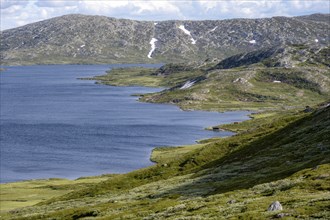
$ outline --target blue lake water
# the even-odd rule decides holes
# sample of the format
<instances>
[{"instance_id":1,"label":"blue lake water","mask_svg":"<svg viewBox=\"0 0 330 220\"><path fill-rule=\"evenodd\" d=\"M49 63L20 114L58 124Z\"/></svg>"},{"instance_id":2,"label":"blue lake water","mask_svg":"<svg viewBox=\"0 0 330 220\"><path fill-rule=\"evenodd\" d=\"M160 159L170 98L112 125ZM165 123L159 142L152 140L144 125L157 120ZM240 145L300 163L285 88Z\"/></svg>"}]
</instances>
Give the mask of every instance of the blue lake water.
<instances>
[{"instance_id":1,"label":"blue lake water","mask_svg":"<svg viewBox=\"0 0 330 220\"><path fill-rule=\"evenodd\" d=\"M0 73L1 80L0 137L1 150L0 175L2 183L29 179L59 177L74 179L81 176L96 175L107 173L121 173L148 166L152 164L149 159L151 151L155 146L166 146L191 144L198 140L218 136L228 136L231 132L215 132L203 130L205 127L247 119L247 112L232 112L222 113L195 111L184 112L172 105L141 103L131 94L155 92L160 90L155 88L137 87L115 87L96 84L92 81L76 79L78 78L104 74L106 70L114 67L131 66L129 65L42 65L38 66L22 66L6 67L6 71Z\"/></svg>"}]
</instances>

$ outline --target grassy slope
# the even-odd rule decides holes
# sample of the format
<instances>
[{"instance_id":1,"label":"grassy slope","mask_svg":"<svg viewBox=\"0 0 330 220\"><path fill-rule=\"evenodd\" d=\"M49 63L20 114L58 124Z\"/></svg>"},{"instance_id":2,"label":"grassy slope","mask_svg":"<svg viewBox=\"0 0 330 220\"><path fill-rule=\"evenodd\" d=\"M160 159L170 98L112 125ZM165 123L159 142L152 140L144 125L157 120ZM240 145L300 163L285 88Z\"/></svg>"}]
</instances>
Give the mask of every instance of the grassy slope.
<instances>
[{"instance_id":1,"label":"grassy slope","mask_svg":"<svg viewBox=\"0 0 330 220\"><path fill-rule=\"evenodd\" d=\"M143 101L159 103L171 103L179 106L183 109L198 109L212 111L237 110L246 109L250 110L299 108L309 105L314 105L329 99L330 95L330 84L329 47L315 48L309 45L291 45L283 49L281 53L275 54L267 58L257 57L263 55L262 51L256 51L246 54L229 57L230 64L237 67L226 69L218 69L217 65L211 62L182 64L168 64L158 69L145 69L141 68L119 69L112 70L103 76L94 77L100 83L112 85L125 86L137 85L150 86L166 87L170 88L157 93L144 95L141 99ZM195 80L195 84L189 88L183 89L179 89L187 82L191 82ZM242 61L246 58L246 62Z\"/></svg>"},{"instance_id":2,"label":"grassy slope","mask_svg":"<svg viewBox=\"0 0 330 220\"><path fill-rule=\"evenodd\" d=\"M326 100L330 95L330 80L329 69L325 68L314 70L300 67L291 69L283 68L255 68L241 69L239 68L227 70L217 70L206 73L207 78L191 87L183 90L177 89L163 91L155 94L149 94L143 97L142 100L151 102L162 103L171 103L179 105L182 109L196 109L222 111L230 109L233 110L247 109L251 110L262 109L278 109L290 107L301 107L305 105L313 105ZM273 76L281 74L281 78L277 79ZM274 80L281 80L281 83L273 83Z\"/></svg>"},{"instance_id":3,"label":"grassy slope","mask_svg":"<svg viewBox=\"0 0 330 220\"><path fill-rule=\"evenodd\" d=\"M169 103L177 105L184 109L196 109L212 111L239 110L258 110L262 109L266 110L275 109L299 108L309 105L313 105L327 100L330 96L330 72L328 67L320 67L316 68L308 66L309 67L285 68L280 67L272 68L258 67L240 68L242 67L225 70L218 70L206 71L204 68L187 71L174 71L167 75L155 75L155 69L129 68L131 69L117 69L113 70L106 75L93 78L104 84L120 86L124 86L139 85L157 87L171 87L171 89L167 89L157 93L143 95L140 100L144 101L158 103ZM192 81L197 79L201 80L188 89L179 89L186 81ZM274 83L274 81L281 81L281 83Z\"/></svg>"},{"instance_id":4,"label":"grassy slope","mask_svg":"<svg viewBox=\"0 0 330 220\"><path fill-rule=\"evenodd\" d=\"M84 178L80 178L76 180L61 179L57 178L25 181L2 184L0 186L0 200L1 204L0 209L0 213L2 213L14 209L34 205L38 203L49 199L55 197L63 195L73 191L79 189L95 184L108 179L112 175L106 175L102 176Z\"/></svg>"},{"instance_id":5,"label":"grassy slope","mask_svg":"<svg viewBox=\"0 0 330 220\"><path fill-rule=\"evenodd\" d=\"M179 148L167 149L167 156L158 157L159 164L148 168L117 176L100 183L48 201L33 207L19 210L2 216L9 219L20 216L24 219L76 219L84 216L117 219L161 219L167 217L174 219L181 217L198 217L208 219L230 218L234 216L267 218L277 214L266 210L269 204L278 199L284 207L284 212L293 217L317 217L330 218L329 174L330 168L330 141L328 135L330 131L330 107L318 110L311 114L294 111L281 113L271 119L267 117L261 117L247 121L249 129L233 137L206 141L192 148ZM246 125L242 124L233 125L242 130ZM226 204L230 200L237 200L232 204ZM157 149L158 152L165 149Z\"/></svg>"},{"instance_id":6,"label":"grassy slope","mask_svg":"<svg viewBox=\"0 0 330 220\"><path fill-rule=\"evenodd\" d=\"M113 69L108 71L106 75L98 76L91 79L96 80L100 83L108 85L121 86L134 86L139 85L137 86L158 87L167 87L179 84L184 82L191 78L197 77L202 74L202 70L188 71L180 71L180 74L172 74L166 77L162 76L158 76L154 74L157 69L150 69L138 67L131 68L123 68Z\"/></svg>"}]
</instances>

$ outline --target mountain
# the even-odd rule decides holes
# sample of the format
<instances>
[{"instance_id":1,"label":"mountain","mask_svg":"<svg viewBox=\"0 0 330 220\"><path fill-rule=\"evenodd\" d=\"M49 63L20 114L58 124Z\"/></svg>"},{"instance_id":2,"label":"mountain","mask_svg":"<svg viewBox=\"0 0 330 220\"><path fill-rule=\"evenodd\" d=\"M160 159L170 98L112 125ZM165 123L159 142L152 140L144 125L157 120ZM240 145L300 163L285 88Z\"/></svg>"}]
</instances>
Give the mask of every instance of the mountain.
<instances>
[{"instance_id":1,"label":"mountain","mask_svg":"<svg viewBox=\"0 0 330 220\"><path fill-rule=\"evenodd\" d=\"M258 19L231 19L227 20L183 21L176 20L155 22L147 21L138 21L123 19L117 19L101 16L91 16L75 14L62 16L12 29L1 31L1 57L3 65L38 64L69 63L139 63L162 62L174 62L211 59L215 58L222 59L235 54L249 52L259 49L288 44L302 44L327 45L330 39L328 31L330 29L329 14L318 14L296 17L278 17Z\"/></svg>"}]
</instances>

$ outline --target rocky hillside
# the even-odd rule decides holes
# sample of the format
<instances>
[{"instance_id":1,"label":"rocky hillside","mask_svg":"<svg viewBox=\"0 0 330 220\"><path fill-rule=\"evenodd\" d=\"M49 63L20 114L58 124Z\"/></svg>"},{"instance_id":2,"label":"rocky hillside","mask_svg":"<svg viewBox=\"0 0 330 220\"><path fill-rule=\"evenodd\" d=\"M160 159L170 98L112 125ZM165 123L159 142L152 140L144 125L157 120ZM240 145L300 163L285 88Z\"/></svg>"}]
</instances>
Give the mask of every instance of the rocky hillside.
<instances>
[{"instance_id":1,"label":"rocky hillside","mask_svg":"<svg viewBox=\"0 0 330 220\"><path fill-rule=\"evenodd\" d=\"M221 59L239 53L286 44L300 44L327 45L330 39L328 31L330 29L329 14L316 14L314 15L289 18L287 17L278 17L259 19L240 19L196 21L164 21L158 22L117 19L101 16L67 15L23 26L18 28L7 30L1 32L1 57L3 64L10 64L14 65L27 64L64 63L92 63L173 62L192 60L204 60L210 58L216 58Z\"/></svg>"},{"instance_id":2,"label":"rocky hillside","mask_svg":"<svg viewBox=\"0 0 330 220\"><path fill-rule=\"evenodd\" d=\"M300 44L266 48L246 53L237 54L221 61L207 60L203 62L167 64L158 69L141 69L137 68L112 70L105 75L92 78L100 83L119 86L127 86L138 85L169 88L157 93L145 94L139 100L156 103L169 103L177 105L184 109L196 109L218 111L247 109L245 110L267 109L303 108L308 105L314 105L320 102L328 100L330 96L330 79L329 46L303 45Z\"/></svg>"},{"instance_id":3,"label":"rocky hillside","mask_svg":"<svg viewBox=\"0 0 330 220\"><path fill-rule=\"evenodd\" d=\"M305 45L299 44L297 45L288 45L277 47L266 48L236 55L226 58L210 69L230 69L230 68L246 66L253 64L260 63L267 67L283 67L290 68L301 65L301 64L308 65L312 64L330 67L330 59L329 46L321 47L317 45Z\"/></svg>"}]
</instances>

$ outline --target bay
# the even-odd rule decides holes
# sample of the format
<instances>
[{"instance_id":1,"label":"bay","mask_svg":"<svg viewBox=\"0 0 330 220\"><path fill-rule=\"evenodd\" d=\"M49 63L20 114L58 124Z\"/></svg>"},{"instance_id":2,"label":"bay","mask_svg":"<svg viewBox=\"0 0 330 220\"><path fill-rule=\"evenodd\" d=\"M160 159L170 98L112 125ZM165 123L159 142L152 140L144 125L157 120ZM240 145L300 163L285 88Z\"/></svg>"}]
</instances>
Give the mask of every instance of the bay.
<instances>
[{"instance_id":1,"label":"bay","mask_svg":"<svg viewBox=\"0 0 330 220\"><path fill-rule=\"evenodd\" d=\"M227 136L233 134L229 132L215 132L203 130L205 127L230 122L246 120L248 112L229 112L223 113L196 111L182 111L177 107L172 105L141 103L131 94L157 92L160 88L132 87L116 87L97 84L93 81L76 79L104 74L107 69L137 65L119 64L117 65L45 65L4 67L7 69L0 73L0 84L1 88L0 101L0 143L1 147L0 178L1 183L40 178L67 178L74 179L82 176L97 175L108 173L124 173L151 165L150 154L154 147L192 144L197 140L219 136ZM145 67L156 67L160 65L139 64Z\"/></svg>"}]
</instances>

